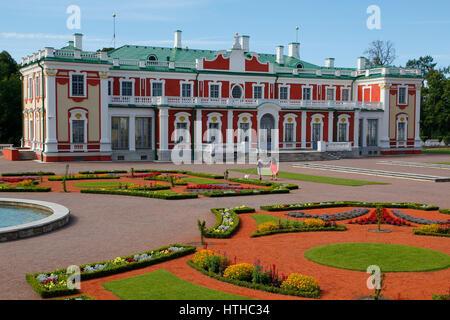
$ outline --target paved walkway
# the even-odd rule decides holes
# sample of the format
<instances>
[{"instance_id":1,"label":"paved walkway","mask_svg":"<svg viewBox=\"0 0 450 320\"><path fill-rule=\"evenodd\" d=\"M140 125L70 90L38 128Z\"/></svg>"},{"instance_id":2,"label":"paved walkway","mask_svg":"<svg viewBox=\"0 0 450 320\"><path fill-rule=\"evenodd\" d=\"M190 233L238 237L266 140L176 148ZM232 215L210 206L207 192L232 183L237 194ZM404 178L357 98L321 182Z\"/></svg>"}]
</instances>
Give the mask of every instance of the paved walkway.
<instances>
[{"instance_id":1,"label":"paved walkway","mask_svg":"<svg viewBox=\"0 0 450 320\"><path fill-rule=\"evenodd\" d=\"M25 281L25 274L52 270L74 264L81 264L109 259L155 248L175 242L183 243L199 241L197 226L197 219L206 220L209 227L215 223L215 217L210 213L209 208L238 206L244 204L257 208L261 205L280 203L337 200L383 201L390 202L401 201L429 203L450 209L449 191L446 184L379 177L373 176L367 180L392 183L388 185L369 185L358 187L339 186L309 182L289 181L300 185L300 189L284 194L222 198L207 198L177 201L118 196L71 193L32 194L28 193L3 193L1 197L32 199L56 202L68 207L72 214L71 222L65 227L54 232L41 236L0 244L0 299L35 299L39 298ZM70 171L75 173L81 170L85 170L145 168L164 169L172 168L214 173L223 173L226 168L249 168L255 165L189 165L175 166L171 164L155 163L83 163L70 163ZM360 166L370 168L380 168L377 163L380 159L429 162L450 162L450 156L442 155L422 155L418 156L343 160L320 162L338 165ZM42 164L35 161L13 162L0 159L0 172L34 171L43 170L64 173L66 163L48 163ZM334 177L361 179L361 175L296 168L292 168L292 163L281 163L280 170ZM403 167L412 172L422 172L421 168ZM234 172L230 172L231 177L244 176ZM440 170L424 168L436 174ZM269 250L276 250L275 246Z\"/></svg>"}]
</instances>

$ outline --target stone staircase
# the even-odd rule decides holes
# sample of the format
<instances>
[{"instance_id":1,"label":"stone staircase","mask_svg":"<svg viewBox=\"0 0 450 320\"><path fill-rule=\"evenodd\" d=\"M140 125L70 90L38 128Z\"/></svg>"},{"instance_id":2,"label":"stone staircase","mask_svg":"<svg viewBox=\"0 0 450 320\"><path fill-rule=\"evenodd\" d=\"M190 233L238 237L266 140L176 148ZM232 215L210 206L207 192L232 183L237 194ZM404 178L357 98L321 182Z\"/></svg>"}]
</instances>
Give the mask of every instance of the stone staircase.
<instances>
[{"instance_id":1,"label":"stone staircase","mask_svg":"<svg viewBox=\"0 0 450 320\"><path fill-rule=\"evenodd\" d=\"M291 150L287 151L282 149L279 154L279 162L290 162L313 161L317 161L336 160L340 159L340 156L333 153L325 152L298 150Z\"/></svg>"}]
</instances>

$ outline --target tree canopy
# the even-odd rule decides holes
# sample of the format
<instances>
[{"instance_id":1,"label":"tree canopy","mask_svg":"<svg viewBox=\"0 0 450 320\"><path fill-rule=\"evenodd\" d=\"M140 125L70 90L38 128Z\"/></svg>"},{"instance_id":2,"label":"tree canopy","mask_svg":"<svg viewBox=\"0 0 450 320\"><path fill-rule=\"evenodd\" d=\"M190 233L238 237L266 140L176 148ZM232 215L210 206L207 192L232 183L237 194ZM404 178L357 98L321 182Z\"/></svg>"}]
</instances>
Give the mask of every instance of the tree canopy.
<instances>
[{"instance_id":1,"label":"tree canopy","mask_svg":"<svg viewBox=\"0 0 450 320\"><path fill-rule=\"evenodd\" d=\"M370 43L368 48L364 53L367 57L369 66L384 66L392 64L396 58L396 52L393 43L390 41L375 40Z\"/></svg>"}]
</instances>

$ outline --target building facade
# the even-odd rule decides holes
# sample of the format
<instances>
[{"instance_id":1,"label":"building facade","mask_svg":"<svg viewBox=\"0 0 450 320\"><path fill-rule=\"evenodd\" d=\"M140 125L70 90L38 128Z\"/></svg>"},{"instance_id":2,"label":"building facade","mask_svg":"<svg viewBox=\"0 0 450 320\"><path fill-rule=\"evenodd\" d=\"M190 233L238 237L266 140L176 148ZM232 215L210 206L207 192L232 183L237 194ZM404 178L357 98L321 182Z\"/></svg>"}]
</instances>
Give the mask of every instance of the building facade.
<instances>
[{"instance_id":1,"label":"building facade","mask_svg":"<svg viewBox=\"0 0 450 320\"><path fill-rule=\"evenodd\" d=\"M23 78L23 146L36 152L37 158L43 161L130 161L173 160L174 150L181 147L192 158L211 146L216 150L228 150L233 154L239 148L244 152L254 154L262 150L299 151L305 150L332 151L345 151L357 156L420 152L420 94L423 78L420 70L389 67L367 68L363 57L358 58L356 68L336 68L332 58L325 59L325 66L315 65L300 59L300 43L289 43L286 55L284 46L275 47L275 54L261 54L250 51L250 37L236 34L231 50L216 51L182 48L181 31L176 31L173 48L138 46L127 45L108 52L83 52L83 35L75 34L74 39L61 49L47 48L23 59L21 71Z\"/></svg>"}]
</instances>

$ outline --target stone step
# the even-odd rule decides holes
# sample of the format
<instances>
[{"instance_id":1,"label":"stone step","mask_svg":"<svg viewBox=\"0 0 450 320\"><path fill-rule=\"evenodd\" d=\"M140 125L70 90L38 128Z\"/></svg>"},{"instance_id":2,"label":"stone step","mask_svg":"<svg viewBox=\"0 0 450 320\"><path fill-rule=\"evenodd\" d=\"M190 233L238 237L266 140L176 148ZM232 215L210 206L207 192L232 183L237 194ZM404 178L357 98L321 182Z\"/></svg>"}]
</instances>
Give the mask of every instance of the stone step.
<instances>
[{"instance_id":1,"label":"stone step","mask_svg":"<svg viewBox=\"0 0 450 320\"><path fill-rule=\"evenodd\" d=\"M36 154L34 151L28 150L19 150L19 160L35 160L37 159Z\"/></svg>"}]
</instances>

